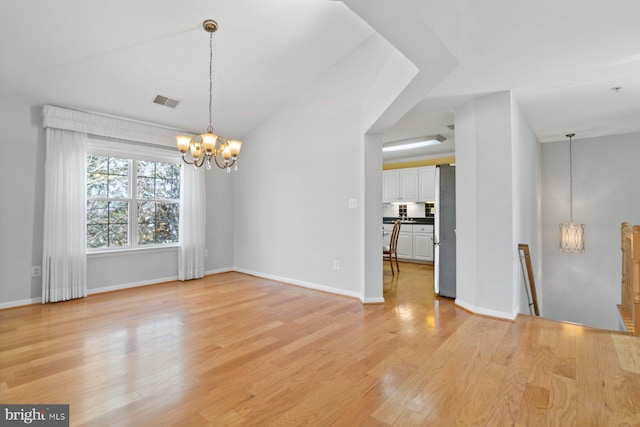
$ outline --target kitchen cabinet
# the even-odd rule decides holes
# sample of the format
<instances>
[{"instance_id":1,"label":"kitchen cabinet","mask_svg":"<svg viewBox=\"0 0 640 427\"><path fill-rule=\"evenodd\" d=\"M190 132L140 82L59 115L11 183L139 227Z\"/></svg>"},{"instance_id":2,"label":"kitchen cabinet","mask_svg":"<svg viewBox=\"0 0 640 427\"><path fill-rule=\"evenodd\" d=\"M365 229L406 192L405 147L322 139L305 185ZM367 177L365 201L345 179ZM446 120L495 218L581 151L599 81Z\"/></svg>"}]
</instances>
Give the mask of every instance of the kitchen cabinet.
<instances>
[{"instance_id":1,"label":"kitchen cabinet","mask_svg":"<svg viewBox=\"0 0 640 427\"><path fill-rule=\"evenodd\" d=\"M433 261L433 225L429 224L402 224L398 238L397 247L398 258L407 261ZM383 230L387 233L383 237L383 245L389 245L393 224L383 224Z\"/></svg>"},{"instance_id":2,"label":"kitchen cabinet","mask_svg":"<svg viewBox=\"0 0 640 427\"><path fill-rule=\"evenodd\" d=\"M419 167L418 170L418 188L419 192L418 199L419 202L431 202L435 201L435 166Z\"/></svg>"},{"instance_id":3,"label":"kitchen cabinet","mask_svg":"<svg viewBox=\"0 0 640 427\"><path fill-rule=\"evenodd\" d=\"M411 168L383 171L383 203L389 203L432 202L435 200L435 166L428 166L417 168Z\"/></svg>"},{"instance_id":4,"label":"kitchen cabinet","mask_svg":"<svg viewBox=\"0 0 640 427\"><path fill-rule=\"evenodd\" d=\"M383 171L383 203L387 203L396 202L398 198L399 175L397 171L394 170L390 171Z\"/></svg>"},{"instance_id":5,"label":"kitchen cabinet","mask_svg":"<svg viewBox=\"0 0 640 427\"><path fill-rule=\"evenodd\" d=\"M404 169L383 171L383 203L393 203L416 202L418 198L418 172L417 168L412 168L408 169Z\"/></svg>"},{"instance_id":6,"label":"kitchen cabinet","mask_svg":"<svg viewBox=\"0 0 640 427\"><path fill-rule=\"evenodd\" d=\"M397 255L399 259L412 260L413 258L413 235L411 231L403 231L403 228L411 230L411 225L405 226L404 223L398 236L397 249Z\"/></svg>"},{"instance_id":7,"label":"kitchen cabinet","mask_svg":"<svg viewBox=\"0 0 640 427\"><path fill-rule=\"evenodd\" d=\"M414 225L412 234L413 240L413 259L423 261L433 261L433 252L434 248L433 243L433 225Z\"/></svg>"}]
</instances>

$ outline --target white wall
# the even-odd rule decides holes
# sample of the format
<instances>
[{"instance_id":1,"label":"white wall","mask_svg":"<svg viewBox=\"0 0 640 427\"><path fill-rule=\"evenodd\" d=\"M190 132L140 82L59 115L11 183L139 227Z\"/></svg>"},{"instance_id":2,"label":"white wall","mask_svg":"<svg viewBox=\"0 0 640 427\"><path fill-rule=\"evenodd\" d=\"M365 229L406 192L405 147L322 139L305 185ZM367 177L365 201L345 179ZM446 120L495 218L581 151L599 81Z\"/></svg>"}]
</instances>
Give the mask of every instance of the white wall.
<instances>
[{"instance_id":1,"label":"white wall","mask_svg":"<svg viewBox=\"0 0 640 427\"><path fill-rule=\"evenodd\" d=\"M513 140L513 191L514 209L513 213L514 223L514 244L524 243L529 245L539 308L543 309L542 282L542 237L541 212L542 206L541 159L541 145L518 105L516 100L512 98L511 105L512 134ZM514 281L517 285L514 294L514 305L520 313L531 313L519 258L518 254L514 251L513 271Z\"/></svg>"},{"instance_id":2,"label":"white wall","mask_svg":"<svg viewBox=\"0 0 640 427\"><path fill-rule=\"evenodd\" d=\"M377 87L381 75L387 76L394 68L387 63L398 53L378 35L374 35L317 81L285 105L245 137L242 156L242 172L235 177L234 188L234 264L240 270L306 286L363 298L363 245L375 245L378 252L381 244L381 231L377 242L366 242L363 236L364 205L372 202L374 195L366 193L364 181L373 171L364 170L363 162L366 125L375 119L370 106L377 105L379 110L385 108L385 104L372 101L372 88ZM381 190L373 202L378 205L377 228L381 218ZM382 165L380 156L376 165L365 165L376 169L380 181ZM351 198L358 200L358 208L350 209L348 203ZM405 73L398 80L406 85L409 74ZM339 260L340 270L333 269L333 260ZM383 92L376 92L375 98L389 96ZM396 79L394 86L403 87ZM370 101L365 108L364 100Z\"/></svg>"},{"instance_id":3,"label":"white wall","mask_svg":"<svg viewBox=\"0 0 640 427\"><path fill-rule=\"evenodd\" d=\"M227 173L223 170L215 169L203 171L206 175L207 201L206 248L207 246L206 274L230 270L233 266L233 225L234 221L233 208L233 180L236 175L244 173L245 168L241 154L238 164L238 171ZM256 214L265 208L257 205L252 208L252 213Z\"/></svg>"},{"instance_id":4,"label":"white wall","mask_svg":"<svg viewBox=\"0 0 640 427\"><path fill-rule=\"evenodd\" d=\"M513 315L513 238L512 234L513 220L513 196L512 191L513 179L510 95L507 91L482 97L476 100L476 196L479 203L477 210L479 216L475 242L477 254L476 278L478 289L475 302L477 307L496 314L503 313Z\"/></svg>"},{"instance_id":5,"label":"white wall","mask_svg":"<svg viewBox=\"0 0 640 427\"><path fill-rule=\"evenodd\" d=\"M476 108L476 102L470 102L456 109L455 116L456 137L457 141L455 154L456 158L456 292L457 300L475 309L476 293L477 260L476 237L478 226L478 201L475 183L476 169L476 128L475 124Z\"/></svg>"},{"instance_id":6,"label":"white wall","mask_svg":"<svg viewBox=\"0 0 640 427\"><path fill-rule=\"evenodd\" d=\"M478 313L513 319L523 308L521 296L521 274L517 245L524 239L530 239L534 252L539 245L538 221L540 156L538 142L510 92L502 92L478 98L457 109L455 122L456 128L457 294L456 303Z\"/></svg>"},{"instance_id":7,"label":"white wall","mask_svg":"<svg viewBox=\"0 0 640 427\"><path fill-rule=\"evenodd\" d=\"M382 196L382 145L383 141L382 134L365 135L365 140L362 146L363 154L361 167L364 172L361 181L361 194L364 194L363 207L360 221L362 225L361 236L361 252L363 256L361 260L361 275L362 281L361 290L363 302L383 302L383 276L382 259L380 249L382 245L381 219L383 215L381 202Z\"/></svg>"},{"instance_id":8,"label":"white wall","mask_svg":"<svg viewBox=\"0 0 640 427\"><path fill-rule=\"evenodd\" d=\"M542 144L542 182L543 188L542 211L543 244L542 248L545 316L552 319L570 321L601 328L618 329L619 321L616 305L620 303L621 257L620 246L620 226L623 221L640 225L640 168L637 163L640 158L640 133L585 139L573 139L573 155L574 221L585 224L585 254L563 253L559 251L559 224L569 220L569 164L568 141Z\"/></svg>"},{"instance_id":9,"label":"white wall","mask_svg":"<svg viewBox=\"0 0 640 427\"><path fill-rule=\"evenodd\" d=\"M470 101L474 106L463 119L456 116L456 188L465 188L474 193L470 200L462 200L467 195L456 193L457 212L466 213L457 217L457 273L457 294L456 303L476 312L507 318L514 317L512 300L513 296L512 257L512 163L510 105L510 93L504 92L493 95L489 95ZM473 145L473 154L459 157L458 153L469 150ZM472 264L476 274L465 274L465 270ZM470 127L474 128L472 133L467 131L461 134L457 131ZM475 233L468 232L475 227ZM474 138L468 140L470 133Z\"/></svg>"}]
</instances>

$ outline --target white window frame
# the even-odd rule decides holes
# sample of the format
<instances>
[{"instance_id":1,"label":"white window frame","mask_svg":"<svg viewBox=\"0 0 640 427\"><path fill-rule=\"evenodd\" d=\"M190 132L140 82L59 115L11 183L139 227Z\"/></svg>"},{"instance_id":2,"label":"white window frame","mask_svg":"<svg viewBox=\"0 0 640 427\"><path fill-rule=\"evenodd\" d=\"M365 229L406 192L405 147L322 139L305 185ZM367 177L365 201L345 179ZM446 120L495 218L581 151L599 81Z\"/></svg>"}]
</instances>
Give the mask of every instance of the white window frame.
<instances>
[{"instance_id":1,"label":"white window frame","mask_svg":"<svg viewBox=\"0 0 640 427\"><path fill-rule=\"evenodd\" d=\"M148 144L129 141L125 142L111 138L89 135L87 147L87 157L91 155L106 156L129 160L129 195L128 199L114 198L103 199L110 201L125 201L129 203L128 240L129 245L125 246L98 248L86 248L88 254L103 254L134 251L146 251L167 248L174 248L180 246L182 234L179 228L178 233L179 239L176 243L138 245L138 202L142 201L149 202L167 202L178 203L181 211L183 200L182 182L183 178L181 157L177 149ZM135 161L151 161L178 164L181 168L180 180L181 186L180 199L137 199L137 170ZM99 200L101 198L93 198Z\"/></svg>"}]
</instances>

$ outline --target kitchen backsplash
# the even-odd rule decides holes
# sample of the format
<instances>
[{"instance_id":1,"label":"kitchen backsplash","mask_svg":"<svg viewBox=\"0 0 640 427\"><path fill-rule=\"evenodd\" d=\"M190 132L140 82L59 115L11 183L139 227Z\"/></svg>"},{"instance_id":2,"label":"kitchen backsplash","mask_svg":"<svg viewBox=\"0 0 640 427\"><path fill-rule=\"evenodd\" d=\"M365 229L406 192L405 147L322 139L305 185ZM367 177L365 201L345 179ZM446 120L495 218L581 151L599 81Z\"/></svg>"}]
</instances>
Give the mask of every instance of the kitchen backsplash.
<instances>
[{"instance_id":1,"label":"kitchen backsplash","mask_svg":"<svg viewBox=\"0 0 640 427\"><path fill-rule=\"evenodd\" d=\"M432 217L434 213L434 203L420 203L398 204L385 203L383 206L383 217L398 217L406 213L406 216L410 218L415 218Z\"/></svg>"}]
</instances>

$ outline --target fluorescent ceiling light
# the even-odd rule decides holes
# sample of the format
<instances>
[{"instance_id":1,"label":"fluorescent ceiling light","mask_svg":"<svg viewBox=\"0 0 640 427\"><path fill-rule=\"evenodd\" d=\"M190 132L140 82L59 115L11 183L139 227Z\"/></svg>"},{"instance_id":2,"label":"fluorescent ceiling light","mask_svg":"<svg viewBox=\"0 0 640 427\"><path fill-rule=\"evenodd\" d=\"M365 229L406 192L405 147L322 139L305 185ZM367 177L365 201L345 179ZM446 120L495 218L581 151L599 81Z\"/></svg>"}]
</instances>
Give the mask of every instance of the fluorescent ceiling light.
<instances>
[{"instance_id":1,"label":"fluorescent ceiling light","mask_svg":"<svg viewBox=\"0 0 640 427\"><path fill-rule=\"evenodd\" d=\"M390 152L406 150L414 149L423 147L428 146L440 144L447 139L439 134L434 137L429 137L409 139L405 140L388 143L384 144L382 151L385 152Z\"/></svg>"}]
</instances>

